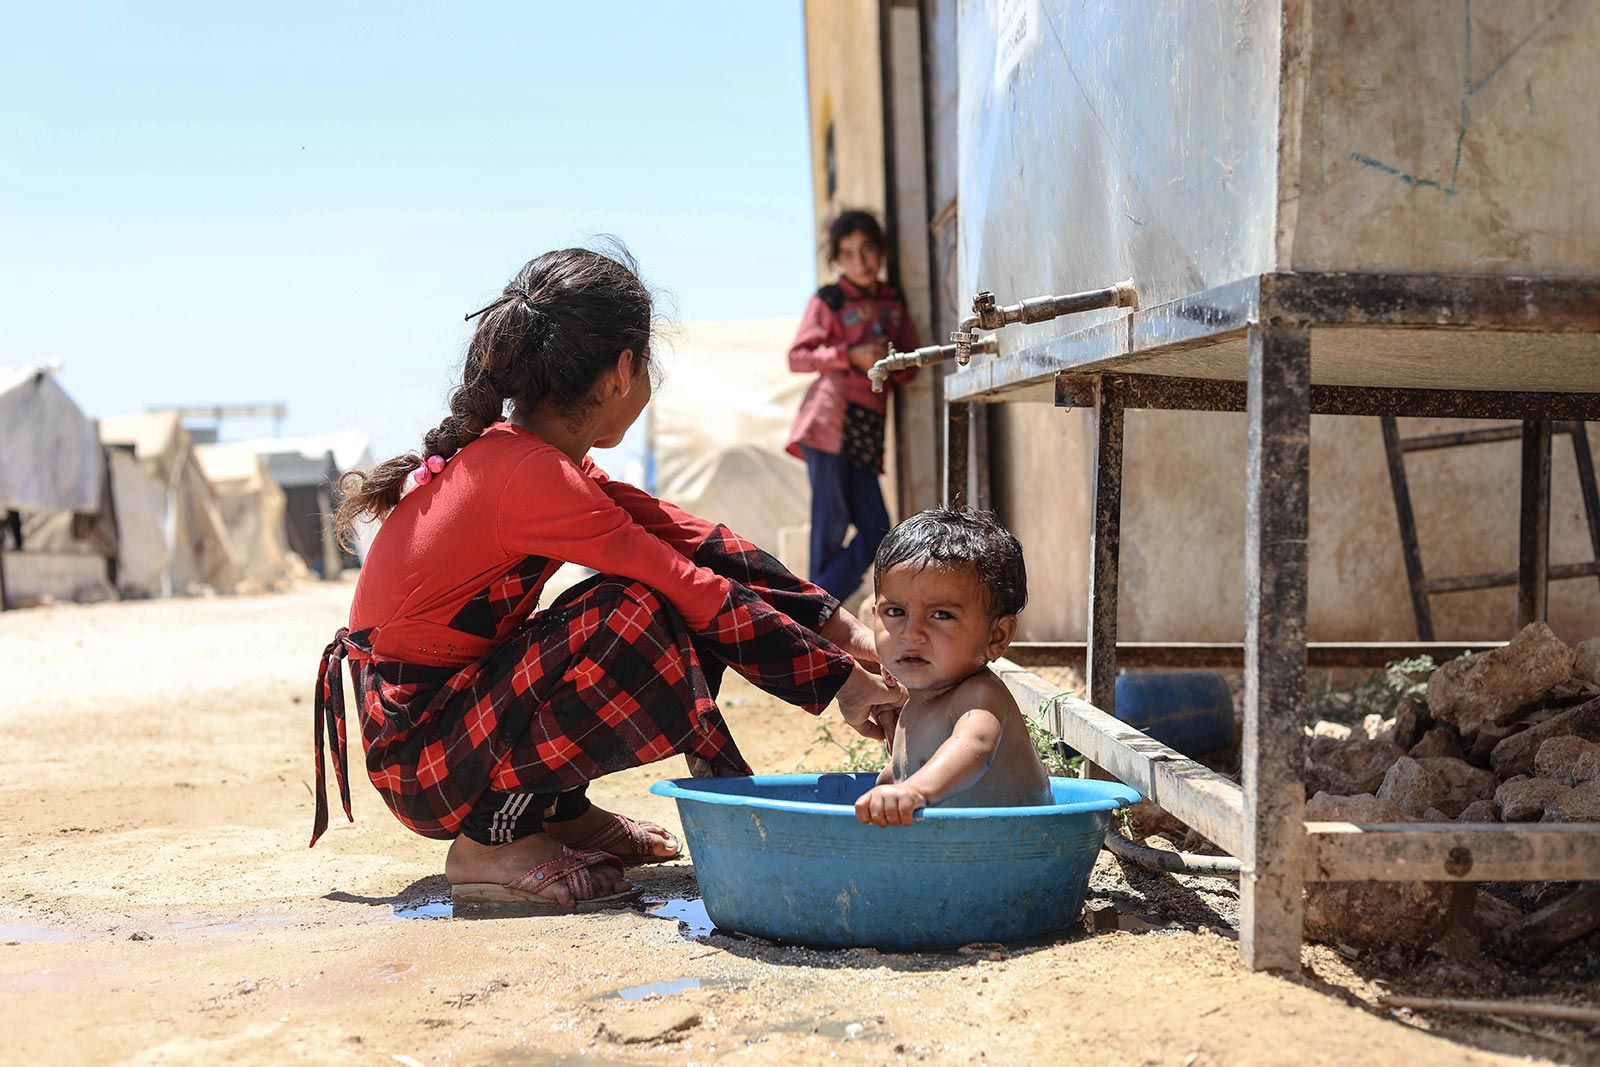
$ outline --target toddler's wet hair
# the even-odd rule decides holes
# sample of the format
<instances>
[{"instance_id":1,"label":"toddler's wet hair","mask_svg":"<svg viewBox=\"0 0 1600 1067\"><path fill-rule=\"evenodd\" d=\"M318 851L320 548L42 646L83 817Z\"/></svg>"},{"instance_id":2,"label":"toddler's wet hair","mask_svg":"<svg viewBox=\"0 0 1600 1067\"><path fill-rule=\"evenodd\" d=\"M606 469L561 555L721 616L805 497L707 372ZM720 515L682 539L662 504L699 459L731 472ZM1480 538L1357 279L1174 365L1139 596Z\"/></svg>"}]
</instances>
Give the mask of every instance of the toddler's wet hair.
<instances>
[{"instance_id":1,"label":"toddler's wet hair","mask_svg":"<svg viewBox=\"0 0 1600 1067\"><path fill-rule=\"evenodd\" d=\"M953 564L972 566L988 607L995 617L1020 613L1027 603L1027 580L1022 548L1016 537L999 524L992 512L961 508L936 507L919 512L894 527L880 544L874 562L874 583L879 585L885 572L902 563Z\"/></svg>"}]
</instances>

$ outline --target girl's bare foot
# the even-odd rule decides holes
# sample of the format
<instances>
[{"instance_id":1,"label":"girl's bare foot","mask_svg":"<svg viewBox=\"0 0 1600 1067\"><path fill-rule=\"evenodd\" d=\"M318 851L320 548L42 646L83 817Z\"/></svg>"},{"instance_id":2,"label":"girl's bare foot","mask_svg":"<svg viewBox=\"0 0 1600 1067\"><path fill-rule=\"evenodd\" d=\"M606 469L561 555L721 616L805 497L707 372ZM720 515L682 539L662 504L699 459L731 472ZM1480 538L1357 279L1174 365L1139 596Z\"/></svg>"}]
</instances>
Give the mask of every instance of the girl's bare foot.
<instances>
[{"instance_id":1,"label":"girl's bare foot","mask_svg":"<svg viewBox=\"0 0 1600 1067\"><path fill-rule=\"evenodd\" d=\"M505 844L485 845L459 835L452 843L446 857L446 877L451 884L480 883L509 884L533 868L560 857L565 846L552 834L540 833ZM630 890L633 884L610 866L596 866L589 871L597 897ZM563 906L573 906L572 891L563 879L558 879L537 894Z\"/></svg>"}]
</instances>

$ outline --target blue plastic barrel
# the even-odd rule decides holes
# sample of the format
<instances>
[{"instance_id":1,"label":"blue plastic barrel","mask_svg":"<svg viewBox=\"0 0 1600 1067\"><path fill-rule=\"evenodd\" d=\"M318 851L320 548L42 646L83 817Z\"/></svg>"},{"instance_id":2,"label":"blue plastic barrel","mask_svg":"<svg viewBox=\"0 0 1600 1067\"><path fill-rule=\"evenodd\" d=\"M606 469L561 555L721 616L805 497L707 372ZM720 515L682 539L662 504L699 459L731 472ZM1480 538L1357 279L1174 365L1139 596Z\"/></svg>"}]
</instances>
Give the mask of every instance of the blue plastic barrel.
<instances>
[{"instance_id":1,"label":"blue plastic barrel","mask_svg":"<svg viewBox=\"0 0 1600 1067\"><path fill-rule=\"evenodd\" d=\"M876 775L869 773L690 779L657 782L651 792L675 798L707 914L716 926L780 941L824 947L865 946L903 950L1032 937L1065 927L1079 918L1091 870L1114 809L1138 801L1139 792L1121 783L1052 778L1054 804L1012 808L934 808L918 812L910 826L881 828L856 820L853 801L873 785Z\"/></svg>"},{"instance_id":2,"label":"blue plastic barrel","mask_svg":"<svg viewBox=\"0 0 1600 1067\"><path fill-rule=\"evenodd\" d=\"M1184 755L1194 758L1229 749L1235 744L1233 699L1223 675L1210 671L1123 673L1115 681L1115 717ZM1078 754L1068 746L1062 746L1069 757Z\"/></svg>"}]
</instances>

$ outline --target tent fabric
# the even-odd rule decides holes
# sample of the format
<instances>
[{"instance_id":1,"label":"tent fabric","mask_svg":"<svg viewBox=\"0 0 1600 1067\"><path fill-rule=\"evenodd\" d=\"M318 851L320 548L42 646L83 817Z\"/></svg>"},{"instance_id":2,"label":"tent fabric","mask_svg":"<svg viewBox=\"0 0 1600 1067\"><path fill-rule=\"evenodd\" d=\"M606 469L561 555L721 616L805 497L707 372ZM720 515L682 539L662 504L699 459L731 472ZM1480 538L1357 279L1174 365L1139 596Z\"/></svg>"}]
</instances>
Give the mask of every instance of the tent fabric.
<instances>
[{"instance_id":1,"label":"tent fabric","mask_svg":"<svg viewBox=\"0 0 1600 1067\"><path fill-rule=\"evenodd\" d=\"M243 571L237 592L260 592L285 588L310 574L302 560L289 549L286 522L286 492L271 475L262 456L236 444L199 445L195 451L201 467L217 494L218 507Z\"/></svg>"},{"instance_id":2,"label":"tent fabric","mask_svg":"<svg viewBox=\"0 0 1600 1067\"><path fill-rule=\"evenodd\" d=\"M283 463L283 471L278 483L286 489L305 484L316 484L316 472L322 464L324 455L331 453L335 467L341 473L357 469L368 469L374 465L368 438L359 432L346 431L326 434L273 438L254 438L231 442L234 446L274 457L274 470L279 462ZM289 455L297 455L307 462L305 467L295 468L288 459ZM312 482L293 481L296 468Z\"/></svg>"},{"instance_id":3,"label":"tent fabric","mask_svg":"<svg viewBox=\"0 0 1600 1067\"><path fill-rule=\"evenodd\" d=\"M799 323L789 318L686 324L673 346L663 386L649 407L656 494L710 521L723 523L773 554L779 555L782 529L807 524L809 517L809 486L804 464L785 452L788 430L812 376L789 372L786 355ZM788 567L804 571L804 559L782 559Z\"/></svg>"},{"instance_id":4,"label":"tent fabric","mask_svg":"<svg viewBox=\"0 0 1600 1067\"><path fill-rule=\"evenodd\" d=\"M166 579L173 553L167 541L166 518L168 507L166 485L141 465L132 448L111 447L107 451L118 531L118 588L126 596L158 596L169 583Z\"/></svg>"},{"instance_id":5,"label":"tent fabric","mask_svg":"<svg viewBox=\"0 0 1600 1067\"><path fill-rule=\"evenodd\" d=\"M47 369L35 367L0 367L0 427L4 427L4 439L0 446L0 511L95 512L100 508L103 489L103 459L95 427Z\"/></svg>"},{"instance_id":6,"label":"tent fabric","mask_svg":"<svg viewBox=\"0 0 1600 1067\"><path fill-rule=\"evenodd\" d=\"M114 486L119 518L124 514L124 496L131 506L160 514L165 556L129 557L130 548L124 547L118 583L128 595L179 595L205 591L232 592L245 573L219 510L217 494L198 463L190 436L174 412L153 413L101 419L101 441L108 446L132 447L139 476L129 484ZM128 465L113 463L113 478L129 477Z\"/></svg>"},{"instance_id":7,"label":"tent fabric","mask_svg":"<svg viewBox=\"0 0 1600 1067\"><path fill-rule=\"evenodd\" d=\"M102 526L109 514L60 511L23 511L21 517L23 551L6 550L4 561L7 602L13 607L48 601L98 602L116 598L110 577L110 560L115 554L114 537Z\"/></svg>"},{"instance_id":8,"label":"tent fabric","mask_svg":"<svg viewBox=\"0 0 1600 1067\"><path fill-rule=\"evenodd\" d=\"M339 565L359 565L378 526L372 522L357 523L353 533L354 541L351 554L339 561L333 559L332 543L325 541L324 530L339 499L337 484L340 475L352 470L367 470L375 465L367 437L355 431L280 438L258 438L233 442L233 446L262 454L272 474L287 494L290 523L290 545L307 563L328 572L330 562Z\"/></svg>"}]
</instances>

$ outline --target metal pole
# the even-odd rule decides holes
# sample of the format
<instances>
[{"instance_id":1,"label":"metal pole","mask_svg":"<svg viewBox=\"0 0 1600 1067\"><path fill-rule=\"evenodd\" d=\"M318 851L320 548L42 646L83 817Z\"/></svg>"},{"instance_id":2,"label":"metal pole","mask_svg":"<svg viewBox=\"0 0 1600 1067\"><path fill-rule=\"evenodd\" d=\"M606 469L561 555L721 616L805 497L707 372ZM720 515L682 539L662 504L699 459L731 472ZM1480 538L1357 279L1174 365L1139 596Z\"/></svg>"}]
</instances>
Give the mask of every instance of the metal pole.
<instances>
[{"instance_id":1,"label":"metal pole","mask_svg":"<svg viewBox=\"0 0 1600 1067\"><path fill-rule=\"evenodd\" d=\"M990 473L990 453L991 411L989 404L973 404L969 406L968 431L969 435L968 458L968 490L966 498L967 503L974 508L985 510L993 508L992 487Z\"/></svg>"},{"instance_id":2,"label":"metal pole","mask_svg":"<svg viewBox=\"0 0 1600 1067\"><path fill-rule=\"evenodd\" d=\"M945 504L950 507L970 502L967 495L968 485L971 405L964 403L951 403L946 406L947 416L945 422Z\"/></svg>"},{"instance_id":3,"label":"metal pole","mask_svg":"<svg viewBox=\"0 0 1600 1067\"><path fill-rule=\"evenodd\" d=\"M1584 504L1586 520L1591 544L1592 558L1600 562L1600 494L1597 490L1593 457L1583 421L1573 421L1569 430L1573 443L1580 490Z\"/></svg>"},{"instance_id":4,"label":"metal pole","mask_svg":"<svg viewBox=\"0 0 1600 1067\"><path fill-rule=\"evenodd\" d=\"M1381 425L1404 561L1412 601L1418 641L1431 641L1435 640L1428 594L1424 586L1425 579L1404 460L1404 450L1399 435L1396 419L1392 416L1379 416Z\"/></svg>"},{"instance_id":5,"label":"metal pole","mask_svg":"<svg viewBox=\"0 0 1600 1067\"><path fill-rule=\"evenodd\" d=\"M1244 847L1242 857L1240 939L1244 964L1254 970L1273 968L1297 972L1300 964L1304 846L1303 723L1306 677L1306 610L1309 449L1310 335L1306 325L1274 320L1266 307L1249 331L1246 550L1245 718L1243 739Z\"/></svg>"},{"instance_id":6,"label":"metal pole","mask_svg":"<svg viewBox=\"0 0 1600 1067\"><path fill-rule=\"evenodd\" d=\"M1519 544L1518 589L1515 625L1517 632L1532 622L1546 620L1548 612L1551 441L1551 428L1549 420L1528 420L1523 423Z\"/></svg>"},{"instance_id":7,"label":"metal pole","mask_svg":"<svg viewBox=\"0 0 1600 1067\"><path fill-rule=\"evenodd\" d=\"M1090 576L1087 603L1086 685L1089 703L1108 714L1115 714L1116 654L1124 415L1121 379L1113 375L1099 378L1095 407L1091 411L1094 443L1093 447L1092 518L1090 532ZM1082 777L1103 780L1112 777L1086 759Z\"/></svg>"}]
</instances>

